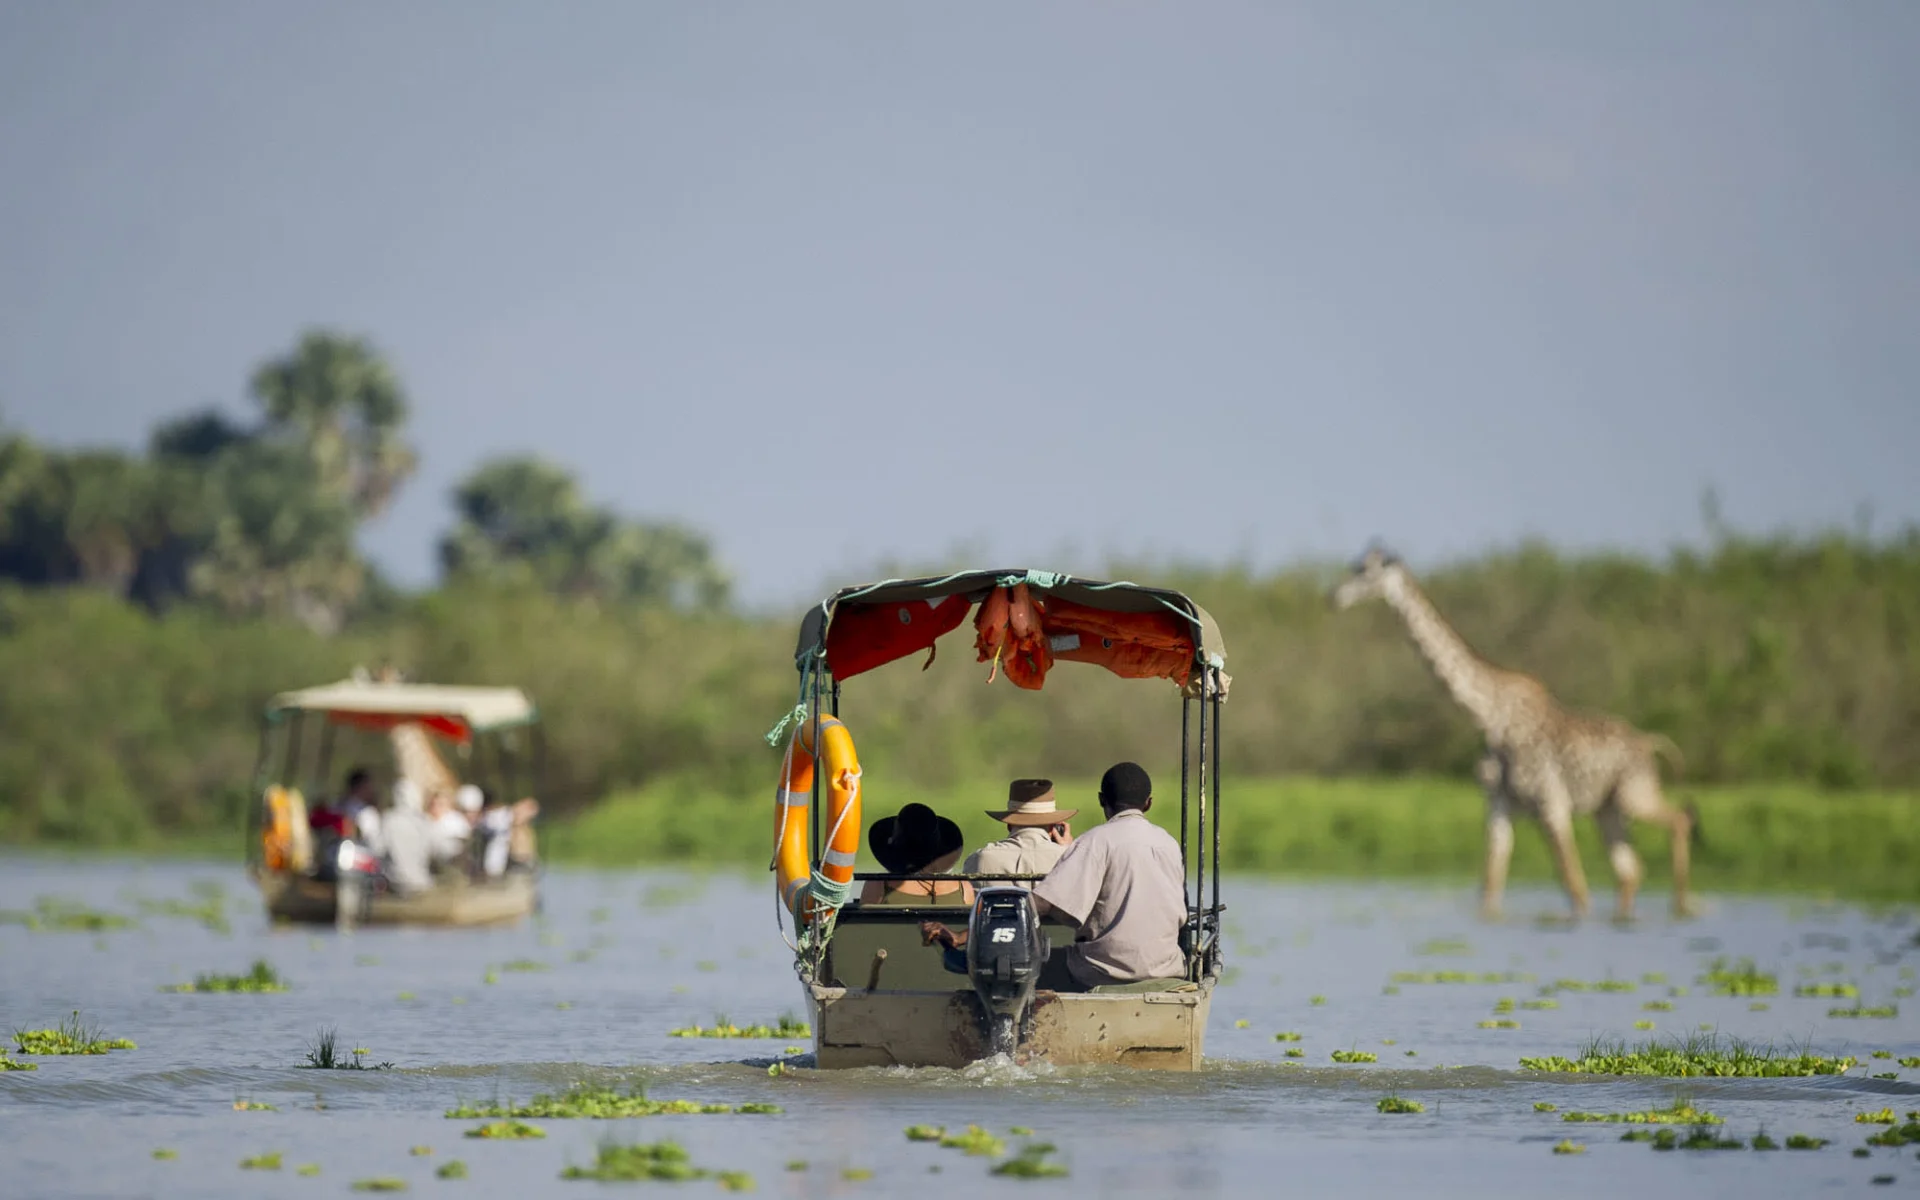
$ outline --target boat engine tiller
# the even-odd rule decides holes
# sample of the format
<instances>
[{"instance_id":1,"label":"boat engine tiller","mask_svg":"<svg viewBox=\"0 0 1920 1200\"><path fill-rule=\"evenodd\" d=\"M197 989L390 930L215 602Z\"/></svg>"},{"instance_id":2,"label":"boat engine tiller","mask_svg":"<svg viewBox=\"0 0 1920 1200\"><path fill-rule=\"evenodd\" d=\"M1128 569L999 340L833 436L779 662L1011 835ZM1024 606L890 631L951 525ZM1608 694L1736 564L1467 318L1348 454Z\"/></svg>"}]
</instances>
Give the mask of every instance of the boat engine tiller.
<instances>
[{"instance_id":1,"label":"boat engine tiller","mask_svg":"<svg viewBox=\"0 0 1920 1200\"><path fill-rule=\"evenodd\" d=\"M967 944L967 972L982 1007L984 1041L989 1054L1011 1054L1027 1036L1031 1002L1050 948L1029 892L1017 887L999 886L980 888L972 914Z\"/></svg>"}]
</instances>

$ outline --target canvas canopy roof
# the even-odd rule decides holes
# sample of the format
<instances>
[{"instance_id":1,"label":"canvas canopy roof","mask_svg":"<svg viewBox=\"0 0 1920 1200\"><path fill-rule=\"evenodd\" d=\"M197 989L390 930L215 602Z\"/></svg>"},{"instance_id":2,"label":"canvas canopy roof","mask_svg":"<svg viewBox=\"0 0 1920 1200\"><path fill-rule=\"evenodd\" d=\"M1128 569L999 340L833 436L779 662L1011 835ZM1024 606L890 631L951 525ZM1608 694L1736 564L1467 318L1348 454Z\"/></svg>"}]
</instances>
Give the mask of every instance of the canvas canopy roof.
<instances>
[{"instance_id":1,"label":"canvas canopy roof","mask_svg":"<svg viewBox=\"0 0 1920 1200\"><path fill-rule=\"evenodd\" d=\"M360 680L348 680L275 695L266 708L267 719L277 720L294 711L321 712L340 722L379 728L410 722L422 723L443 736L465 742L472 734L530 723L537 718L537 709L524 693L516 688L438 685Z\"/></svg>"},{"instance_id":2,"label":"canvas canopy roof","mask_svg":"<svg viewBox=\"0 0 1920 1200\"><path fill-rule=\"evenodd\" d=\"M960 626L968 608L985 602L995 590L1022 584L1042 607L1055 600L1062 629L1071 619L1064 614L1075 609L1115 614L1117 623L1175 631L1191 646L1193 660L1221 670L1225 665L1224 639L1216 622L1201 606L1179 591L1127 582L1100 581L1029 569L966 571L946 576L884 581L844 588L809 609L802 622L796 649L796 663L803 671L814 656L825 656L840 679L850 674L832 661L854 657L846 646L857 615L864 652L859 658L858 671L927 647L933 639ZM891 620L867 621L890 605L897 610L911 603L925 604L927 611L939 615L925 632L902 638ZM902 622L919 615L916 611L898 613ZM1043 616L1042 623L1053 633L1055 622ZM1110 662L1106 664L1117 673L1127 673ZM1060 657L1073 658L1070 649Z\"/></svg>"}]
</instances>

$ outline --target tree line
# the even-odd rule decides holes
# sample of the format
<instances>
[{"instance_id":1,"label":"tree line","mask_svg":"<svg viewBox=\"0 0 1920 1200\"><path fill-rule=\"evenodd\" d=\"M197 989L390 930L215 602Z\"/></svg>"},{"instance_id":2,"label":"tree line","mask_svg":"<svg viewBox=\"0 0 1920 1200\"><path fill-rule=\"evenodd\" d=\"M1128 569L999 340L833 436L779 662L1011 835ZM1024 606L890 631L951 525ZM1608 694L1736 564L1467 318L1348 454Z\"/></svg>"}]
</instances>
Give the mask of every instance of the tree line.
<instances>
[{"instance_id":1,"label":"tree line","mask_svg":"<svg viewBox=\"0 0 1920 1200\"><path fill-rule=\"evenodd\" d=\"M216 407L187 412L152 429L144 453L43 448L0 422L0 580L35 588L75 586L115 595L157 615L186 602L236 617L291 617L317 632L332 634L391 594L354 544L361 525L384 510L414 472L419 458L407 435L408 398L395 370L366 338L312 329L285 353L261 363L248 380L253 420L237 422ZM629 520L590 503L569 471L536 457L512 457L484 463L454 489L454 525L439 546L448 582L530 583L568 595L683 605L723 603L729 586L704 536L675 524Z\"/></svg>"},{"instance_id":2,"label":"tree line","mask_svg":"<svg viewBox=\"0 0 1920 1200\"><path fill-rule=\"evenodd\" d=\"M779 757L762 736L795 699L792 647L799 615L756 617L730 604L726 572L697 531L622 517L590 503L564 469L526 458L484 464L456 488L438 586L412 594L386 586L353 549L352 533L406 484L416 460L398 379L364 341L312 333L254 374L251 425L202 412L162 425L143 454L52 450L0 432L0 841L136 842L160 832L235 829L252 773L258 711L269 695L389 661L430 681L520 685L542 706L550 748L545 811L561 815L621 790L670 781L691 797L769 792ZM1675 739L1686 761L1678 783L1791 780L1837 789L1920 784L1920 528L1752 537L1715 524L1706 545L1658 556L1567 554L1533 543L1422 571L1422 585L1468 640L1497 664L1536 674L1567 703L1616 713ZM1342 565L1308 563L1266 572L1189 563L1035 564L1181 587L1220 620L1233 682L1222 734L1227 777L1470 773L1477 732L1435 683L1384 605L1332 613L1325 598ZM1179 706L1170 683L1119 680L1091 666L1062 664L1038 694L987 681L962 627L924 672L916 657L847 682L842 709L858 742L870 804L889 812L919 789L965 787L991 799L1015 776L1090 778L1119 756L1168 775L1179 743ZM929 573L979 564L930 562Z\"/></svg>"}]
</instances>

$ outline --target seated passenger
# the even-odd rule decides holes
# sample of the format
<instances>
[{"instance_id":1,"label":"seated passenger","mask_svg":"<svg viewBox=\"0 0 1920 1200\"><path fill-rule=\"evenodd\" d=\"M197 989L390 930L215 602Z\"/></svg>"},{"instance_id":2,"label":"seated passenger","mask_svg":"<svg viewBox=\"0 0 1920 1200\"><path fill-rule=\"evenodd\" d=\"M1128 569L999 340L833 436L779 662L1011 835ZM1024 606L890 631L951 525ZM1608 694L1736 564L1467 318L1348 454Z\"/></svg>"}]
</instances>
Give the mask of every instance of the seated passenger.
<instances>
[{"instance_id":1,"label":"seated passenger","mask_svg":"<svg viewBox=\"0 0 1920 1200\"><path fill-rule=\"evenodd\" d=\"M412 781L404 778L395 783L393 808L383 823L385 876L391 889L402 895L431 888L431 826L425 813L420 787Z\"/></svg>"},{"instance_id":2,"label":"seated passenger","mask_svg":"<svg viewBox=\"0 0 1920 1200\"><path fill-rule=\"evenodd\" d=\"M1179 945L1179 933L1188 915L1180 843L1144 817L1152 802L1150 778L1139 765L1124 761L1107 770L1100 783L1099 799L1106 823L1071 841L1066 853L1032 892L1039 917L1056 914L1077 930L1074 943L1054 950L1047 959L1038 986L1067 993L1164 979L1169 986L1184 980L1187 960ZM921 925L923 941L955 951L966 944L966 933L929 920Z\"/></svg>"},{"instance_id":3,"label":"seated passenger","mask_svg":"<svg viewBox=\"0 0 1920 1200\"><path fill-rule=\"evenodd\" d=\"M968 874L1046 874L1062 856L1072 839L1068 823L1078 810L1057 810L1051 780L1023 779L1010 783L1008 809L986 813L1010 827L1010 836L981 847L967 859L962 871ZM1003 884L1031 890L1031 882L1008 880Z\"/></svg>"},{"instance_id":4,"label":"seated passenger","mask_svg":"<svg viewBox=\"0 0 1920 1200\"><path fill-rule=\"evenodd\" d=\"M428 801L426 813L429 823L430 864L437 871L461 862L465 858L472 827L468 819L456 806L454 795L442 789L435 789Z\"/></svg>"},{"instance_id":5,"label":"seated passenger","mask_svg":"<svg viewBox=\"0 0 1920 1200\"><path fill-rule=\"evenodd\" d=\"M309 812L308 825L313 831L333 835L339 839L355 835L354 822L360 809L373 805L374 787L370 772L365 767L354 767L346 776L344 790L339 800L330 803L324 801Z\"/></svg>"},{"instance_id":6,"label":"seated passenger","mask_svg":"<svg viewBox=\"0 0 1920 1200\"><path fill-rule=\"evenodd\" d=\"M938 816L930 807L916 802L905 805L896 816L883 817L870 827L869 844L875 857L887 872L897 874L938 874L951 870L964 848L964 837L956 822ZM864 905L972 904L974 898L972 886L964 881L910 880L866 881L859 900Z\"/></svg>"}]
</instances>

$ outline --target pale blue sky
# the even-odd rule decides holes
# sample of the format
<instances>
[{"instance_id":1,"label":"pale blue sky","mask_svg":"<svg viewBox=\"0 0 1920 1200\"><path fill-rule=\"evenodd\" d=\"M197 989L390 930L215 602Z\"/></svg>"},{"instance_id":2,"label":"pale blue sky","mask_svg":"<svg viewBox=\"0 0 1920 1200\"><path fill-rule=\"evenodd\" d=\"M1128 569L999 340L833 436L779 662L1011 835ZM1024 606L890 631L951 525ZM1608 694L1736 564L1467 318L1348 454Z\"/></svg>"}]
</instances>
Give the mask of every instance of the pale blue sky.
<instances>
[{"instance_id":1,"label":"pale blue sky","mask_svg":"<svg viewBox=\"0 0 1920 1200\"><path fill-rule=\"evenodd\" d=\"M0 0L0 412L41 438L136 445L159 417L215 400L240 409L248 370L317 322L371 334L410 386L423 470L365 544L403 582L428 580L452 482L487 455L538 451L577 468L592 493L635 515L676 516L710 530L750 601L788 605L883 558L940 559L964 541L974 558L1083 569L1111 552L1283 562L1304 554L1350 556L1376 533L1421 563L1537 534L1571 545L1655 549L1698 537L1701 489L1717 484L1731 520L1750 529L1848 522L1869 501L1883 526L1920 516L1920 5L1907 0L1506 2L803 4L369 0L299 5L242 0Z\"/></svg>"}]
</instances>

